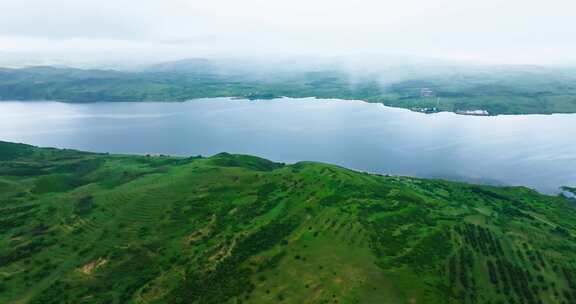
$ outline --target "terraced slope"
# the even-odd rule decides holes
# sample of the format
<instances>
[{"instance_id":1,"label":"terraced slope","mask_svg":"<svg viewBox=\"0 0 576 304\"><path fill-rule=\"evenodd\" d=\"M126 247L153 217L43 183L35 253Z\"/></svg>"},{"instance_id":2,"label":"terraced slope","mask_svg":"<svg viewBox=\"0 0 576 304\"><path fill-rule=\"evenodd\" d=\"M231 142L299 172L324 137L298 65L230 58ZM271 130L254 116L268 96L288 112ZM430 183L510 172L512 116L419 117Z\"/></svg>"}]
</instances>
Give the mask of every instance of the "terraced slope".
<instances>
[{"instance_id":1,"label":"terraced slope","mask_svg":"<svg viewBox=\"0 0 576 304\"><path fill-rule=\"evenodd\" d=\"M565 197L546 196L525 188L501 188L413 178L363 174L332 165L309 162L285 165L250 156L221 154L208 158L183 158L94 154L68 150L42 149L24 145L0 143L0 303L427 303L576 303L576 204Z\"/></svg>"}]
</instances>

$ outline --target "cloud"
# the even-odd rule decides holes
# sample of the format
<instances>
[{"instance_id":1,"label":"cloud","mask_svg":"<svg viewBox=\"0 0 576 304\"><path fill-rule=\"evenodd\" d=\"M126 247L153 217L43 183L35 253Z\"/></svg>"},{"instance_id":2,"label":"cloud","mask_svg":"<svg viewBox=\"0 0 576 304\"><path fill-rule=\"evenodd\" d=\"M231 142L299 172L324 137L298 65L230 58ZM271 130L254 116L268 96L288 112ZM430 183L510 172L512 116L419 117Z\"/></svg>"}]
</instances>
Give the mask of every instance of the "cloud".
<instances>
[{"instance_id":1,"label":"cloud","mask_svg":"<svg viewBox=\"0 0 576 304\"><path fill-rule=\"evenodd\" d=\"M546 63L574 61L576 24L573 14L576 9L576 2L571 0L530 1L520 0L488 0L480 1L458 0L405 0L401 1L379 0L209 0L99 0L1 0L0 9L3 14L0 19L0 50L15 52L56 52L63 56L72 54L87 56L90 48L98 49L92 54L97 58L113 55L147 58L153 57L164 58L215 55L273 54L311 54L330 55L390 52L454 59L518 63ZM110 52L102 56L102 51Z\"/></svg>"}]
</instances>

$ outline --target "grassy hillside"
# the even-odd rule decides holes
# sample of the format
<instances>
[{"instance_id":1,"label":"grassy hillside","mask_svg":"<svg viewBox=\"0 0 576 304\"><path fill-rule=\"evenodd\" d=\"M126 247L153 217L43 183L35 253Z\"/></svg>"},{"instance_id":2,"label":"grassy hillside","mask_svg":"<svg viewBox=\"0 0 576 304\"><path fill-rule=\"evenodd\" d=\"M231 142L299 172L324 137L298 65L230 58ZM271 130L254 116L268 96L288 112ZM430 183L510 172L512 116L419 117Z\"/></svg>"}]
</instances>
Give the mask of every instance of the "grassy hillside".
<instances>
[{"instance_id":1,"label":"grassy hillside","mask_svg":"<svg viewBox=\"0 0 576 304\"><path fill-rule=\"evenodd\" d=\"M188 65L184 62L176 65L136 72L126 72L43 67L19 69L0 69L0 100L58 100L74 102L119 101L179 101L207 97L243 97L251 99L268 99L281 96L356 99L427 112L446 111L486 110L491 114L525 114L576 113L576 71L571 70L536 68L464 68L442 71L402 71L401 77L396 70L366 73L361 76L354 76L338 67L310 71L278 72L273 69L263 74L247 71L223 72L205 62ZM422 89L430 90L430 96L422 96Z\"/></svg>"},{"instance_id":2,"label":"grassy hillside","mask_svg":"<svg viewBox=\"0 0 576 304\"><path fill-rule=\"evenodd\" d=\"M546 196L525 188L502 188L423 179L365 174L326 164L307 162L285 165L250 156L221 154L208 158L194 157L134 156L95 154L68 150L46 149L0 142L0 303L398 303L576 303L576 210L574 202L562 197Z\"/></svg>"}]
</instances>

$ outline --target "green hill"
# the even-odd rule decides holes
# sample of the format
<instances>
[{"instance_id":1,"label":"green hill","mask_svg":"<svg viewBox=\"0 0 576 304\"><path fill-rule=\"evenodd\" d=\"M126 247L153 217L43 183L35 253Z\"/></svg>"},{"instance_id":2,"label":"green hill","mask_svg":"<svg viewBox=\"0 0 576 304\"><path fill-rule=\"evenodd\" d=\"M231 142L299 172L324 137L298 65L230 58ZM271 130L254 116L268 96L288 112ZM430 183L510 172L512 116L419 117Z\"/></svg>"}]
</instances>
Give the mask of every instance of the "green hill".
<instances>
[{"instance_id":1,"label":"green hill","mask_svg":"<svg viewBox=\"0 0 576 304\"><path fill-rule=\"evenodd\" d=\"M576 70L572 68L556 68L515 66L507 67L490 66L484 67L402 68L398 70L386 70L368 73L363 72L361 77L337 66L297 71L284 71L278 66L269 67L266 73L255 67L240 71L230 70L232 66L213 66L210 61L199 60L170 63L142 71L87 70L70 68L38 67L15 69L0 69L0 100L54 100L71 102L160 101L179 101L209 97L241 97L249 99L272 99L280 96L355 99L425 112L449 111L459 113L472 110L485 110L492 115L503 114L531 114L576 113Z\"/></svg>"},{"instance_id":2,"label":"green hill","mask_svg":"<svg viewBox=\"0 0 576 304\"><path fill-rule=\"evenodd\" d=\"M576 204L564 197L546 196L523 187L503 188L424 179L366 174L327 164L308 162L285 165L250 156L223 154L208 157L124 156L41 148L0 142L0 303L391 303L576 303Z\"/></svg>"}]
</instances>

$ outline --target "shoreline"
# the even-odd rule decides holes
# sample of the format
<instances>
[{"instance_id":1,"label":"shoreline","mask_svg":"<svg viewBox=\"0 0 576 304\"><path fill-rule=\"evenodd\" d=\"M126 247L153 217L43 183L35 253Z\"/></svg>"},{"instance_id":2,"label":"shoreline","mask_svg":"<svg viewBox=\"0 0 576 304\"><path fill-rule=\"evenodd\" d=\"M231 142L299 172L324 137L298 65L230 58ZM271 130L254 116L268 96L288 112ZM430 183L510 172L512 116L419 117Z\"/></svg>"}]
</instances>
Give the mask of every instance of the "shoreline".
<instances>
[{"instance_id":1,"label":"shoreline","mask_svg":"<svg viewBox=\"0 0 576 304\"><path fill-rule=\"evenodd\" d=\"M92 101L88 101L61 99L53 99L49 100L37 99L24 99L4 100L0 99L0 104L8 102L38 103L45 102L54 102L70 104L84 104L107 103L177 103L190 102L207 99L227 99L236 101L257 102L271 102L283 99L299 99L332 100L357 101L374 104L379 104L391 108L408 110L412 112L428 115L443 113L452 113L457 115L466 116L486 117L507 116L545 115L547 116L554 115L576 115L576 111L572 112L549 112L527 113L496 113L483 109L474 109L464 110L460 109L451 111L449 110L440 110L436 109L428 111L428 108L409 107L405 107L387 104L385 101L371 101L360 99L351 98L331 97L303 96L280 96L273 98L252 99L245 96L211 96L209 97L203 97L181 100L137 100L131 99L110 101L112 100ZM484 111L481 113L474 113L479 111Z\"/></svg>"}]
</instances>

